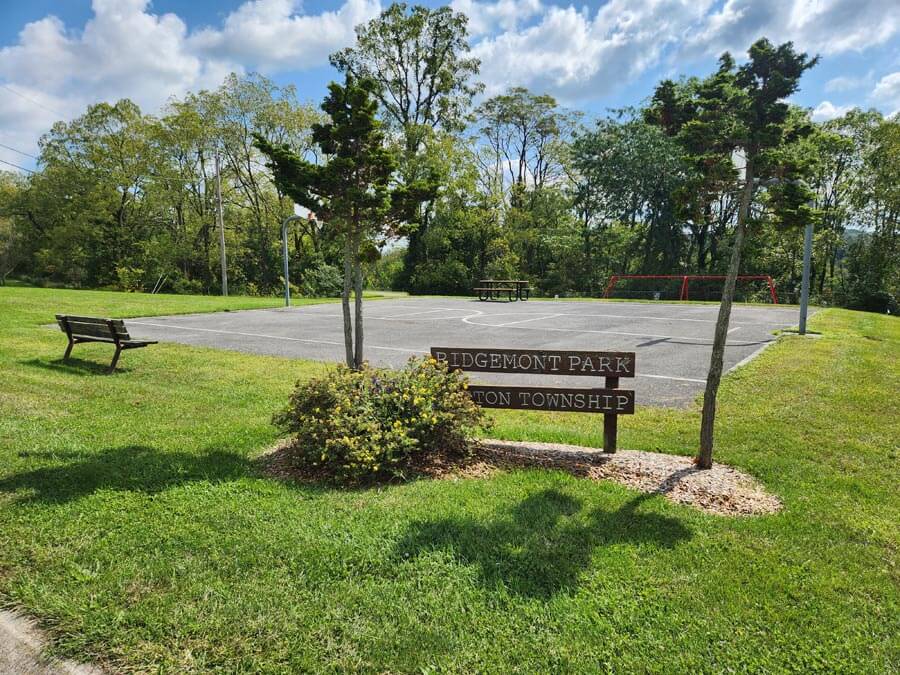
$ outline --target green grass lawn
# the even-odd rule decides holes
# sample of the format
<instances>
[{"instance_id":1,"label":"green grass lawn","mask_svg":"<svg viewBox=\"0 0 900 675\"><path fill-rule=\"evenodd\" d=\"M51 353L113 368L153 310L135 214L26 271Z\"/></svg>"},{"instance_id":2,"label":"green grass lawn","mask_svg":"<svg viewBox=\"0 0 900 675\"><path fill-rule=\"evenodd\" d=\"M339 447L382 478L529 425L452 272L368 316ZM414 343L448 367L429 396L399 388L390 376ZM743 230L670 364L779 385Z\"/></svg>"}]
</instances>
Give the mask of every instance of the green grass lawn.
<instances>
[{"instance_id":1,"label":"green grass lawn","mask_svg":"<svg viewBox=\"0 0 900 675\"><path fill-rule=\"evenodd\" d=\"M118 375L100 375L112 352L106 344L81 346L70 366L60 362L65 336L43 327L56 312L128 316L277 305L278 299L156 296L0 287L0 602L23 608L50 628L59 653L111 664L118 670L457 672L648 672L795 671L896 672L900 665L900 495L900 320L831 309L810 319L820 338L786 337L722 383L717 458L753 473L785 501L778 515L737 519L713 516L609 483L590 482L555 471L521 470L482 479L427 481L357 491L284 484L261 477L252 459L277 439L270 415L284 403L294 381L325 369L313 363L164 344L124 353ZM620 422L620 446L690 455L698 432L699 412L642 408ZM496 437L602 445L601 417L507 411L497 416Z\"/></svg>"}]
</instances>

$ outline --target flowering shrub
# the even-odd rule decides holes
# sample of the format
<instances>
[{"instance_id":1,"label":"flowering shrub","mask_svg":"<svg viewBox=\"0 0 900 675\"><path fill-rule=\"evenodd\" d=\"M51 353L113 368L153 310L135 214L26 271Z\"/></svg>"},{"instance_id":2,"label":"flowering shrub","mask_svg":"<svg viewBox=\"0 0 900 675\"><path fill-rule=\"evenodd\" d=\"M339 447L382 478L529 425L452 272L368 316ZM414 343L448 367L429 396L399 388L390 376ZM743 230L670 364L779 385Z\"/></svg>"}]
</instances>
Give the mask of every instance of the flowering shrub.
<instances>
[{"instance_id":1,"label":"flowering shrub","mask_svg":"<svg viewBox=\"0 0 900 675\"><path fill-rule=\"evenodd\" d=\"M461 454L468 452L472 433L485 423L483 413L466 392L466 377L460 373L448 371L446 364L430 358L414 358L401 370L365 368L356 372L342 365L326 376L297 384L286 409L275 415L274 424L296 435L294 449L299 460L308 467L322 470L344 481L358 481L370 478L402 475L410 464L430 453Z\"/></svg>"}]
</instances>

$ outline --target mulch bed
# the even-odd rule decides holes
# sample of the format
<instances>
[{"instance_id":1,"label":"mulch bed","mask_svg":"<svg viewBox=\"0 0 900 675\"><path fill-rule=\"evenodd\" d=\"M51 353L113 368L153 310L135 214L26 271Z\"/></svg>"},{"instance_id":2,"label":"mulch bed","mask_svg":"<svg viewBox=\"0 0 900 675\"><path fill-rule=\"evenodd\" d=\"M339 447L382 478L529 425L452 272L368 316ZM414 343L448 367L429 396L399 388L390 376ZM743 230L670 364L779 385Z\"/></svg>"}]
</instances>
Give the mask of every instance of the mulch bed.
<instances>
[{"instance_id":1,"label":"mulch bed","mask_svg":"<svg viewBox=\"0 0 900 675\"><path fill-rule=\"evenodd\" d=\"M781 500L768 492L752 477L734 468L716 462L711 470L698 470L691 458L652 452L620 450L614 454L605 454L601 450L565 444L483 440L468 458L434 456L411 468L409 478L453 479L486 477L500 470L537 467L565 471L579 477L595 480L611 480L641 492L660 494L674 502L693 506L708 513L731 516L758 515L776 513L782 508ZM330 477L323 472L300 467L293 460L289 441L272 449L259 458L259 464L264 473L275 478L308 482L328 482Z\"/></svg>"}]
</instances>

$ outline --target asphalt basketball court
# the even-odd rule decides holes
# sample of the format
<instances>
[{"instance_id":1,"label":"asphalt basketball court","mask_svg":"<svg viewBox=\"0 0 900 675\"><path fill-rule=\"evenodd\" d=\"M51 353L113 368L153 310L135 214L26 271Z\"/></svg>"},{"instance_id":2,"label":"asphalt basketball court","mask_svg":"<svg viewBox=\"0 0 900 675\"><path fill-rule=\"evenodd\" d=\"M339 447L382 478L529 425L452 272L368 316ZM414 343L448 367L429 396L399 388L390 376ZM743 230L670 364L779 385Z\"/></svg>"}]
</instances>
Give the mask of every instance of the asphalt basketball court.
<instances>
[{"instance_id":1,"label":"asphalt basketball court","mask_svg":"<svg viewBox=\"0 0 900 675\"><path fill-rule=\"evenodd\" d=\"M406 298L365 301L364 305L365 357L376 366L401 366L410 356L427 354L432 346L452 347L624 351L636 351L637 378L620 382L622 388L635 389L637 405L685 406L703 391L708 366L718 305L647 303L540 301L518 302L480 302L476 299ZM307 306L131 319L125 321L133 337L262 354L342 363L344 355L341 307L336 303ZM725 358L726 370L750 358L774 340L773 331L797 325L798 308L759 305L733 307ZM586 377L504 375L488 373L472 373L472 382L549 386L591 386Z\"/></svg>"}]
</instances>

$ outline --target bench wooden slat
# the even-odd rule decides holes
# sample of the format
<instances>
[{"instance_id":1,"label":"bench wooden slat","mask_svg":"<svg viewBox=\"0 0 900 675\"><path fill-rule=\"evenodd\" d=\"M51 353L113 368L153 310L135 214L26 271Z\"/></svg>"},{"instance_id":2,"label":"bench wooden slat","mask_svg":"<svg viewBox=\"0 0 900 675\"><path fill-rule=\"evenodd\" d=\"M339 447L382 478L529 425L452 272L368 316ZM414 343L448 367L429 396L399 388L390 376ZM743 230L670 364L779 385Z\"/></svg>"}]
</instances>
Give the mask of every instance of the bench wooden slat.
<instances>
[{"instance_id":1,"label":"bench wooden slat","mask_svg":"<svg viewBox=\"0 0 900 675\"><path fill-rule=\"evenodd\" d=\"M61 315L57 315L57 322L62 331L70 331L76 335L113 338L113 334L121 340L129 340L130 337L122 319L115 320L102 318Z\"/></svg>"},{"instance_id":2,"label":"bench wooden slat","mask_svg":"<svg viewBox=\"0 0 900 675\"><path fill-rule=\"evenodd\" d=\"M109 321L120 327L124 327L124 319L114 319L99 317L91 317L72 315L56 315L56 319L65 319L76 322L101 324L106 325Z\"/></svg>"},{"instance_id":3,"label":"bench wooden slat","mask_svg":"<svg viewBox=\"0 0 900 675\"><path fill-rule=\"evenodd\" d=\"M123 329L111 329L109 326L100 324L87 324L79 322L69 322L69 328L74 336L86 336L113 339L117 338L123 341L129 341L130 337L127 331Z\"/></svg>"}]
</instances>

